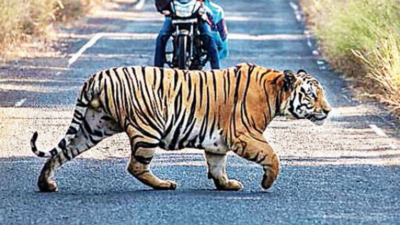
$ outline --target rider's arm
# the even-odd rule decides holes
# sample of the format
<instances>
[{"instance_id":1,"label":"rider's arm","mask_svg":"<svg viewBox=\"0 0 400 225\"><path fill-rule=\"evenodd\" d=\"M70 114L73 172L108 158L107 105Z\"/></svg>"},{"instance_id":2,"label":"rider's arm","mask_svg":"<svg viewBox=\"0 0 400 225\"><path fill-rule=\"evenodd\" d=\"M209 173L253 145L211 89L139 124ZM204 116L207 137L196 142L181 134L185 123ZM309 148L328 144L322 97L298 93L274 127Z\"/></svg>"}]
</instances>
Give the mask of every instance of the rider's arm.
<instances>
[{"instance_id":1,"label":"rider's arm","mask_svg":"<svg viewBox=\"0 0 400 225\"><path fill-rule=\"evenodd\" d=\"M221 20L217 22L216 26L222 40L223 41L227 40L228 32L227 28L226 23L224 18L222 19Z\"/></svg>"},{"instance_id":2,"label":"rider's arm","mask_svg":"<svg viewBox=\"0 0 400 225\"><path fill-rule=\"evenodd\" d=\"M158 12L162 13L163 10L170 10L170 4L172 0L155 0L155 4Z\"/></svg>"},{"instance_id":3,"label":"rider's arm","mask_svg":"<svg viewBox=\"0 0 400 225\"><path fill-rule=\"evenodd\" d=\"M215 24L220 36L222 41L225 41L227 39L228 33L227 25L226 25L224 12L222 8L220 6L220 15L219 13L220 20L218 21L214 21L217 23Z\"/></svg>"}]
</instances>

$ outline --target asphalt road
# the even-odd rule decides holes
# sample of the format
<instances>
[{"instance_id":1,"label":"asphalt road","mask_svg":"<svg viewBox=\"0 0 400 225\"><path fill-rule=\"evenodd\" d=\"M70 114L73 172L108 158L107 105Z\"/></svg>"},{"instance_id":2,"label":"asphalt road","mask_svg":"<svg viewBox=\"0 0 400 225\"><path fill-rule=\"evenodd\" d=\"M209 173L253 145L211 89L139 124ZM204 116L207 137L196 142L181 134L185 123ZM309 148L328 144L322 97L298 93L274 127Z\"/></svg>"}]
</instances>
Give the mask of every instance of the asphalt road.
<instances>
[{"instance_id":1,"label":"asphalt road","mask_svg":"<svg viewBox=\"0 0 400 225\"><path fill-rule=\"evenodd\" d=\"M78 91L84 80L94 72L108 67L130 65L152 65L155 37L163 18L154 11L153 1L148 1L141 11L135 11L133 5L116 5L90 18L81 29L65 30L62 49L58 54L14 61L0 70L0 224L206 224L400 224L400 159L398 125L392 121L385 110L375 104L355 100L350 97L351 90L341 76L332 72L321 56L317 54L314 40L307 35L300 13L296 9L296 1L271 0L215 0L225 8L230 35L231 58L223 62L223 68L245 61L277 69L305 69L319 79L325 87L329 99L334 108L332 114L324 126L316 127L308 121L288 121L278 118L266 130L265 135L281 158L282 168L280 175L271 189L265 192L261 187L262 169L256 165L230 154L228 160L228 176L242 181L244 189L238 192L215 191L211 180L207 179L205 165L202 152L187 150L176 152L159 152L152 163L153 172L161 177L176 181L178 186L176 191L154 191L135 180L125 171L130 150L127 137L123 134L107 139L94 149L86 153L59 169L55 177L59 186L59 193L39 193L36 184L37 177L44 160L35 158L30 150L29 140L34 130L39 132L38 147L50 150L63 135L69 125Z\"/></svg>"}]
</instances>

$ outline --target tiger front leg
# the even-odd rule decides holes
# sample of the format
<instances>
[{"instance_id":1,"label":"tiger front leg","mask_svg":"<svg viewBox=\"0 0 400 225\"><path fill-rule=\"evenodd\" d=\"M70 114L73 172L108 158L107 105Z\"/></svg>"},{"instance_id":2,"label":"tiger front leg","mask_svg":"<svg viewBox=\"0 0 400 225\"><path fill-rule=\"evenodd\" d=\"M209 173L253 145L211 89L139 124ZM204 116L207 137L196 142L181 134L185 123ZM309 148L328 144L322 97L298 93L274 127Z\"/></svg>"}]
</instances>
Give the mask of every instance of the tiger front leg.
<instances>
[{"instance_id":1,"label":"tiger front leg","mask_svg":"<svg viewBox=\"0 0 400 225\"><path fill-rule=\"evenodd\" d=\"M250 161L255 162L263 167L264 175L261 184L264 189L268 189L271 187L278 175L280 167L279 163L279 159L277 155L269 144L265 140L262 134L260 133L250 135L246 133L241 133L234 141L232 149L236 154Z\"/></svg>"},{"instance_id":2,"label":"tiger front leg","mask_svg":"<svg viewBox=\"0 0 400 225\"><path fill-rule=\"evenodd\" d=\"M243 187L242 183L236 180L228 179L226 172L226 154L216 154L209 152L205 151L205 157L207 162L208 168L208 177L209 179L213 179L215 185L218 190L232 190L234 191L243 189Z\"/></svg>"},{"instance_id":3,"label":"tiger front leg","mask_svg":"<svg viewBox=\"0 0 400 225\"><path fill-rule=\"evenodd\" d=\"M155 152L155 148L138 148L132 152L131 158L128 167L128 172L138 179L138 180L147 185L157 190L170 190L168 189L176 190L176 183L172 181L160 179L153 174L150 169L150 163L152 159Z\"/></svg>"}]
</instances>

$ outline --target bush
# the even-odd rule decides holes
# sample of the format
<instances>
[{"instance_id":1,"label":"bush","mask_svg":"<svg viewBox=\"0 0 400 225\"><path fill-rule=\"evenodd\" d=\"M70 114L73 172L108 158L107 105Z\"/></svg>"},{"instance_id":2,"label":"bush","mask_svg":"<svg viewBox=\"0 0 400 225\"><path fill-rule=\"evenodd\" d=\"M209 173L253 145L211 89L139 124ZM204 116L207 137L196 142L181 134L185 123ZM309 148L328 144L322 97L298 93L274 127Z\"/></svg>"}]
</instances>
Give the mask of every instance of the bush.
<instances>
[{"instance_id":1,"label":"bush","mask_svg":"<svg viewBox=\"0 0 400 225\"><path fill-rule=\"evenodd\" d=\"M22 25L23 20L21 16L15 16L18 15L23 15L24 13L23 6L20 5L18 1L0 1L0 30L3 32L0 32L0 44L10 43L21 34L22 30L21 23Z\"/></svg>"},{"instance_id":2,"label":"bush","mask_svg":"<svg viewBox=\"0 0 400 225\"><path fill-rule=\"evenodd\" d=\"M375 91L378 95L380 100L392 106L394 111L400 116L400 37L393 34L389 34L388 37L383 37L380 41L379 48L376 48L368 54L364 54L359 51L354 50L353 52L364 64L367 68L368 76L375 81L376 81L380 88Z\"/></svg>"},{"instance_id":3,"label":"bush","mask_svg":"<svg viewBox=\"0 0 400 225\"><path fill-rule=\"evenodd\" d=\"M395 110L400 103L400 95L399 91L400 85L400 0L353 0L349 1L343 0L302 0L302 4L311 23L312 27L320 41L324 55L328 58L334 68L342 72L347 76L357 78L353 80L361 81L364 86L367 85L368 94L378 96L381 100L395 106Z\"/></svg>"},{"instance_id":4,"label":"bush","mask_svg":"<svg viewBox=\"0 0 400 225\"><path fill-rule=\"evenodd\" d=\"M0 47L3 51L9 47L21 42L23 40L28 36L35 35L44 35L47 27L57 21L64 21L76 18L82 14L83 10L80 0L2 0L0 3Z\"/></svg>"},{"instance_id":5,"label":"bush","mask_svg":"<svg viewBox=\"0 0 400 225\"><path fill-rule=\"evenodd\" d=\"M331 54L340 56L345 53L347 53L352 49L369 51L374 49L379 40L383 36L387 36L393 31L400 27L400 9L395 0L357 0L349 1L325 0L325 15L319 15L325 17L316 27L317 35L321 36L327 45L326 47L330 49Z\"/></svg>"}]
</instances>

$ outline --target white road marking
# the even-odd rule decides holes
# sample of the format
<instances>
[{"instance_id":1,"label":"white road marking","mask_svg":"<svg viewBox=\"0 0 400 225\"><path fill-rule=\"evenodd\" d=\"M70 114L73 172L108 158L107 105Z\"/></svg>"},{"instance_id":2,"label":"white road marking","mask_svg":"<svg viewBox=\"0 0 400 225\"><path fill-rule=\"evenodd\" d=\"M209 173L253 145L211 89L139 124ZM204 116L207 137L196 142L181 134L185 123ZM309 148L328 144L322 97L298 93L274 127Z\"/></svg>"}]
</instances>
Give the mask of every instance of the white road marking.
<instances>
[{"instance_id":1,"label":"white road marking","mask_svg":"<svg viewBox=\"0 0 400 225\"><path fill-rule=\"evenodd\" d=\"M252 40L256 41L271 40L301 40L306 39L306 36L301 34L266 34L254 35L239 33L229 33L229 39L232 40ZM133 40L148 39L154 39L156 38L158 34L156 33L103 33L103 37L108 39L119 40L128 40L135 39Z\"/></svg>"},{"instance_id":2,"label":"white road marking","mask_svg":"<svg viewBox=\"0 0 400 225\"><path fill-rule=\"evenodd\" d=\"M384 131L374 124L369 125L369 127L379 136L384 137L388 137ZM394 144L390 143L389 145L392 149L396 149L396 146Z\"/></svg>"},{"instance_id":3,"label":"white road marking","mask_svg":"<svg viewBox=\"0 0 400 225\"><path fill-rule=\"evenodd\" d=\"M319 51L318 50L314 50L313 49L312 54L316 56L320 55Z\"/></svg>"},{"instance_id":4,"label":"white road marking","mask_svg":"<svg viewBox=\"0 0 400 225\"><path fill-rule=\"evenodd\" d=\"M150 39L154 39L157 37L158 33L103 33L103 37L114 40L139 40Z\"/></svg>"},{"instance_id":5,"label":"white road marking","mask_svg":"<svg viewBox=\"0 0 400 225\"><path fill-rule=\"evenodd\" d=\"M311 38L307 38L307 44L311 49L312 47L312 43L310 39Z\"/></svg>"},{"instance_id":6,"label":"white road marking","mask_svg":"<svg viewBox=\"0 0 400 225\"><path fill-rule=\"evenodd\" d=\"M298 10L298 6L293 2L290 2L290 6L291 6L293 10L297 11Z\"/></svg>"},{"instance_id":7,"label":"white road marking","mask_svg":"<svg viewBox=\"0 0 400 225\"><path fill-rule=\"evenodd\" d=\"M306 39L305 35L299 34L266 34L254 35L238 33L230 33L229 35L229 39L232 40L252 40L256 41L271 40L301 40ZM103 37L110 39L123 40L133 39L137 40L142 39L154 39L156 38L158 34L156 33L105 33L104 32Z\"/></svg>"},{"instance_id":8,"label":"white road marking","mask_svg":"<svg viewBox=\"0 0 400 225\"><path fill-rule=\"evenodd\" d=\"M381 129L374 124L369 125L369 127L379 136L383 137L387 137L387 136L382 129Z\"/></svg>"},{"instance_id":9,"label":"white road marking","mask_svg":"<svg viewBox=\"0 0 400 225\"><path fill-rule=\"evenodd\" d=\"M104 36L104 33L96 33L81 49L71 57L68 61L68 66L71 66L86 50L94 45L100 38Z\"/></svg>"},{"instance_id":10,"label":"white road marking","mask_svg":"<svg viewBox=\"0 0 400 225\"><path fill-rule=\"evenodd\" d=\"M122 32L120 33L98 33L91 37L91 39L76 53L69 59L69 65L73 64L86 50L94 45L100 38L104 38L116 40L134 40L151 39L155 39L159 33L134 33ZM307 38L306 35L300 34L266 34L254 35L239 33L229 33L229 39L234 40L276 40L302 40ZM88 36L78 36L74 38L84 38Z\"/></svg>"},{"instance_id":11,"label":"white road marking","mask_svg":"<svg viewBox=\"0 0 400 225\"><path fill-rule=\"evenodd\" d=\"M289 2L290 5L293 10L297 21L300 22L302 20L302 16L300 11L298 5L293 2Z\"/></svg>"},{"instance_id":12,"label":"white road marking","mask_svg":"<svg viewBox=\"0 0 400 225\"><path fill-rule=\"evenodd\" d=\"M19 107L23 105L23 103L28 99L24 98L14 104L14 107Z\"/></svg>"},{"instance_id":13,"label":"white road marking","mask_svg":"<svg viewBox=\"0 0 400 225\"><path fill-rule=\"evenodd\" d=\"M135 10L141 10L145 4L145 0L139 0L139 2L135 5L134 9L135 7Z\"/></svg>"},{"instance_id":14,"label":"white road marking","mask_svg":"<svg viewBox=\"0 0 400 225\"><path fill-rule=\"evenodd\" d=\"M252 40L256 41L271 40L301 40L306 39L306 36L301 34L266 34L254 35L239 33L229 33L229 39L232 40ZM103 37L108 39L119 40L131 40L150 39L154 39L156 38L158 34L156 33L103 33Z\"/></svg>"},{"instance_id":15,"label":"white road marking","mask_svg":"<svg viewBox=\"0 0 400 225\"><path fill-rule=\"evenodd\" d=\"M88 42L79 49L79 51L72 55L72 56L68 61L68 68L79 59L85 51L94 45L101 38L106 37L112 39L154 39L157 37L157 33L97 33L92 36ZM297 40L306 39L305 35L299 35L277 34L254 35L235 33L231 33L228 37L232 40L257 40L255 41L264 40Z\"/></svg>"},{"instance_id":16,"label":"white road marking","mask_svg":"<svg viewBox=\"0 0 400 225\"><path fill-rule=\"evenodd\" d=\"M312 39L312 35L310 31L306 29L305 31L304 29L304 33L306 36L307 40L307 44L312 50L313 48Z\"/></svg>"},{"instance_id":17,"label":"white road marking","mask_svg":"<svg viewBox=\"0 0 400 225\"><path fill-rule=\"evenodd\" d=\"M229 34L229 39L234 40L301 40L306 38L304 35L300 34L299 35L293 34L272 34L258 35L254 35L235 33L231 33L233 34Z\"/></svg>"}]
</instances>

